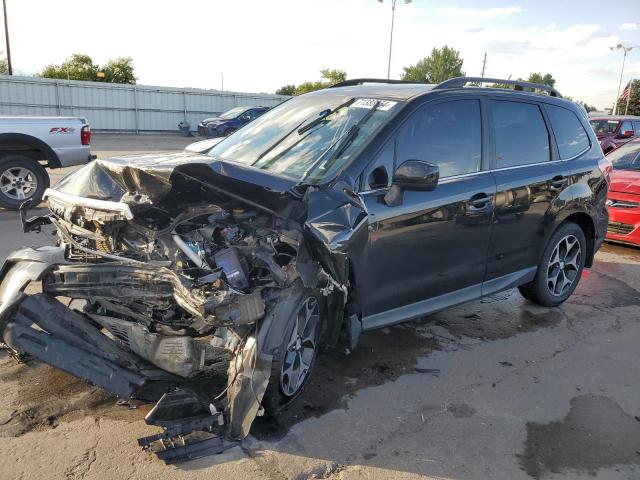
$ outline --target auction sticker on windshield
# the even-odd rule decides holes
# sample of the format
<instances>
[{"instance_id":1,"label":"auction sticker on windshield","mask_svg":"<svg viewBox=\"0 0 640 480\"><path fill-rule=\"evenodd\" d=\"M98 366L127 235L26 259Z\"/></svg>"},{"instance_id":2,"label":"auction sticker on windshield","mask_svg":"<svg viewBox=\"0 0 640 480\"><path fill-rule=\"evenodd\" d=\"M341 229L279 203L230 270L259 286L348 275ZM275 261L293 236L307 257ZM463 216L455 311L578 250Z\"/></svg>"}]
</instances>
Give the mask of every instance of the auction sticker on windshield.
<instances>
[{"instance_id":1,"label":"auction sticker on windshield","mask_svg":"<svg viewBox=\"0 0 640 480\"><path fill-rule=\"evenodd\" d=\"M370 109L378 102L377 110L386 111L390 109L395 106L397 102L377 99L359 98L350 107L359 108L363 108Z\"/></svg>"}]
</instances>

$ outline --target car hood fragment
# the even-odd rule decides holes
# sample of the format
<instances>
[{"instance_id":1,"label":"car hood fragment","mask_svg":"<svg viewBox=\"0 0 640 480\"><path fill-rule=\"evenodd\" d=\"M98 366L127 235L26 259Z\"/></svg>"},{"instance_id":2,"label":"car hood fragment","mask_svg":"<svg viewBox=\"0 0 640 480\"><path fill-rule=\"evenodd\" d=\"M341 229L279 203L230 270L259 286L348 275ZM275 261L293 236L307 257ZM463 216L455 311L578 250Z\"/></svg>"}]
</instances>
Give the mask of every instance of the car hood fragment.
<instances>
[{"instance_id":1,"label":"car hood fragment","mask_svg":"<svg viewBox=\"0 0 640 480\"><path fill-rule=\"evenodd\" d=\"M191 202L203 201L207 194L214 192L230 194L237 198L241 198L263 208L285 215L294 198L289 192L296 182L258 170L219 160L209 156L188 152L152 154L117 157L97 160L88 164L64 178L53 188L57 191L81 197L119 202L135 196L146 197L152 204L173 210Z\"/></svg>"}]
</instances>

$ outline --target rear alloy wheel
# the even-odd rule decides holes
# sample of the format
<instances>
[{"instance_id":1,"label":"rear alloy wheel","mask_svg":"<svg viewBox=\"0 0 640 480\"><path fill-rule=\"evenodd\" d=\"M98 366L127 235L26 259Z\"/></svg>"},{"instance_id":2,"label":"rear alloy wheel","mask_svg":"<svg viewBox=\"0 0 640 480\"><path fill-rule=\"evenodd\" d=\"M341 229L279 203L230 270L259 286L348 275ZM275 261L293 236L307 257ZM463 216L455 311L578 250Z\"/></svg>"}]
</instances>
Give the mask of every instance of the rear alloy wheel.
<instances>
[{"instance_id":1,"label":"rear alloy wheel","mask_svg":"<svg viewBox=\"0 0 640 480\"><path fill-rule=\"evenodd\" d=\"M582 253L579 240L573 235L567 235L560 240L554 249L547 266L547 285L551 295L559 297L563 295L573 284L577 279L577 275L581 268L581 257Z\"/></svg>"},{"instance_id":2,"label":"rear alloy wheel","mask_svg":"<svg viewBox=\"0 0 640 480\"><path fill-rule=\"evenodd\" d=\"M31 205L37 205L41 200L45 190L49 185L49 180L45 169L36 161L28 157L16 155L5 157L0 160L0 206L13 210L17 210L23 202L29 201Z\"/></svg>"},{"instance_id":3,"label":"rear alloy wheel","mask_svg":"<svg viewBox=\"0 0 640 480\"><path fill-rule=\"evenodd\" d=\"M577 286L585 263L586 255L586 240L582 229L574 223L566 223L559 228L551 238L544 252L538 267L535 279L531 282L519 287L520 292L527 299L544 306L556 306L564 302L573 292Z\"/></svg>"}]
</instances>

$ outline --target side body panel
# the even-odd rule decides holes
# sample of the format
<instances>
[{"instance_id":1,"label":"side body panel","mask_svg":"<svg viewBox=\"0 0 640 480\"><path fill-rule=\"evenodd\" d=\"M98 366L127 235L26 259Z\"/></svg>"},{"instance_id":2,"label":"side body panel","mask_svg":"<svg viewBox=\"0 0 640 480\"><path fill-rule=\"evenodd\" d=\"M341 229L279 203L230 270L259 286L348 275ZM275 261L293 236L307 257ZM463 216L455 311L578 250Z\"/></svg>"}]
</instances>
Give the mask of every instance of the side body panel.
<instances>
[{"instance_id":1,"label":"side body panel","mask_svg":"<svg viewBox=\"0 0 640 480\"><path fill-rule=\"evenodd\" d=\"M0 134L17 134L35 138L49 146L57 156L61 167L73 166L87 163L90 159L90 145L81 145L81 128L87 124L85 119L70 117L0 117ZM55 168L59 165L50 165Z\"/></svg>"}]
</instances>

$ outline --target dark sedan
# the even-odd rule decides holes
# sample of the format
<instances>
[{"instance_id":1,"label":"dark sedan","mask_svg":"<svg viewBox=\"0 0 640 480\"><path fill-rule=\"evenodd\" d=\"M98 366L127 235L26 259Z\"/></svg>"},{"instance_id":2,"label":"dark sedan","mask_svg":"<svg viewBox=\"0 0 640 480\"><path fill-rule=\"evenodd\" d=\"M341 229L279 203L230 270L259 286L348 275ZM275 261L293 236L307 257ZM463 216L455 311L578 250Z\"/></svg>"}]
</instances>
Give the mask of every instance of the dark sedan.
<instances>
[{"instance_id":1,"label":"dark sedan","mask_svg":"<svg viewBox=\"0 0 640 480\"><path fill-rule=\"evenodd\" d=\"M260 106L254 107L243 106L234 108L216 117L205 118L198 126L198 132L201 136L214 137L223 137L229 135L269 110L269 107Z\"/></svg>"}]
</instances>

